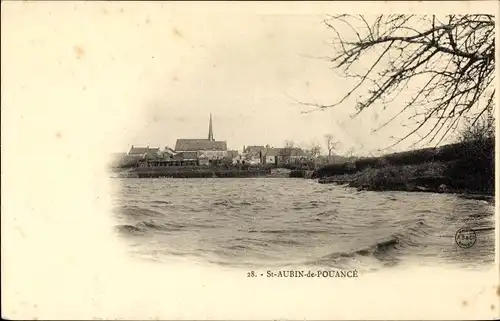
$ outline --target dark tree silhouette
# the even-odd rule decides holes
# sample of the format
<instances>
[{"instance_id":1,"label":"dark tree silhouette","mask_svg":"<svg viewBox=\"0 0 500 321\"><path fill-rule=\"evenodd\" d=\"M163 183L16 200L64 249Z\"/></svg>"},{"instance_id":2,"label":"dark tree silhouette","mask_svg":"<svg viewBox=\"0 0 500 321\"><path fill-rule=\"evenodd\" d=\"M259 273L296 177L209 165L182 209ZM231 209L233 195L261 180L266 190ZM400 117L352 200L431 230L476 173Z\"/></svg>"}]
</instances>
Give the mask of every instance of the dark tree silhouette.
<instances>
[{"instance_id":1,"label":"dark tree silhouette","mask_svg":"<svg viewBox=\"0 0 500 321\"><path fill-rule=\"evenodd\" d=\"M379 105L384 107L402 93L409 98L396 114L376 130L382 128L407 111L414 113L409 118L413 122L408 133L396 141L393 146L408 138L428 124L429 128L414 145L420 143L440 142L456 130L462 119L466 117L472 120L472 125L484 114L493 109L495 93L493 82L495 69L495 21L493 15L483 14L472 15L448 15L443 17L415 15L380 15L371 20L364 16L343 15L327 16L324 22L334 35L332 46L336 55L324 58L333 64L333 69L340 72L343 77L354 78L354 86L337 101L331 104L305 103L301 104L321 109L334 107L344 103L352 96L357 95L356 115L371 106Z\"/></svg>"}]
</instances>

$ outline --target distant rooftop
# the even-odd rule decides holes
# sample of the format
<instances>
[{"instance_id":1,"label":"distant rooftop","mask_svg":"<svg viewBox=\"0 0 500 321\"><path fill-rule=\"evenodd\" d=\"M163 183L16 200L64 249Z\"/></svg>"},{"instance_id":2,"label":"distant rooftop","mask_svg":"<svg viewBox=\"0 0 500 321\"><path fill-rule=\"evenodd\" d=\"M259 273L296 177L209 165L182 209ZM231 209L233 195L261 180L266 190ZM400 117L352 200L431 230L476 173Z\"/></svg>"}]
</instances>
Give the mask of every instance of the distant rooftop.
<instances>
[{"instance_id":1,"label":"distant rooftop","mask_svg":"<svg viewBox=\"0 0 500 321\"><path fill-rule=\"evenodd\" d=\"M300 148L266 148L263 154L267 156L287 156L304 157L308 155Z\"/></svg>"},{"instance_id":2,"label":"distant rooftop","mask_svg":"<svg viewBox=\"0 0 500 321\"><path fill-rule=\"evenodd\" d=\"M211 141L207 139L178 139L175 147L175 151L195 151L212 150L223 151L227 150L227 143L224 141Z\"/></svg>"},{"instance_id":3,"label":"distant rooftop","mask_svg":"<svg viewBox=\"0 0 500 321\"><path fill-rule=\"evenodd\" d=\"M245 151L254 150L259 150L257 151L263 150L267 147L264 146L247 146L245 149Z\"/></svg>"},{"instance_id":4,"label":"distant rooftop","mask_svg":"<svg viewBox=\"0 0 500 321\"><path fill-rule=\"evenodd\" d=\"M131 155L135 155L144 154L150 152L158 152L160 148L156 147L152 148L153 147L136 147L132 146L128 154Z\"/></svg>"},{"instance_id":5,"label":"distant rooftop","mask_svg":"<svg viewBox=\"0 0 500 321\"><path fill-rule=\"evenodd\" d=\"M185 152L180 152L175 155L174 158L175 159L182 159L187 160L189 159L194 160L198 158L198 153L195 151L183 151Z\"/></svg>"}]
</instances>

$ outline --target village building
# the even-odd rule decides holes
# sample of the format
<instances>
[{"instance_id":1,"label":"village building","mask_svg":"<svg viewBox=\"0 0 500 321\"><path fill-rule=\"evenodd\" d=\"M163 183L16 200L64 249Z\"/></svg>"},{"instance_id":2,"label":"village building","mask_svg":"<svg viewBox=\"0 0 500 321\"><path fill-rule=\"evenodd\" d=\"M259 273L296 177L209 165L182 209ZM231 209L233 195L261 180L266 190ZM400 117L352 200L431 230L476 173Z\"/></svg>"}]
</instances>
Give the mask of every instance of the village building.
<instances>
[{"instance_id":1,"label":"village building","mask_svg":"<svg viewBox=\"0 0 500 321\"><path fill-rule=\"evenodd\" d=\"M163 151L162 151L159 153L161 158L170 159L168 158L173 158L176 153L175 152L175 151L167 146L166 146Z\"/></svg>"},{"instance_id":2,"label":"village building","mask_svg":"<svg viewBox=\"0 0 500 321\"><path fill-rule=\"evenodd\" d=\"M258 165L263 163L263 151L265 150L253 149L248 149L248 152L244 153L247 163L253 165Z\"/></svg>"},{"instance_id":3,"label":"village building","mask_svg":"<svg viewBox=\"0 0 500 321\"><path fill-rule=\"evenodd\" d=\"M227 153L226 158L230 160L231 160L233 159L239 155L239 151L235 150L228 150Z\"/></svg>"},{"instance_id":4,"label":"village building","mask_svg":"<svg viewBox=\"0 0 500 321\"><path fill-rule=\"evenodd\" d=\"M272 164L277 166L279 162L279 157L281 154L281 149L277 148L267 148L264 150L263 157L263 164Z\"/></svg>"},{"instance_id":5,"label":"village building","mask_svg":"<svg viewBox=\"0 0 500 321\"><path fill-rule=\"evenodd\" d=\"M262 164L273 164L277 166L291 164L299 164L308 161L309 157L305 151L300 148L294 147L296 148L266 148L262 153Z\"/></svg>"},{"instance_id":6,"label":"village building","mask_svg":"<svg viewBox=\"0 0 500 321\"><path fill-rule=\"evenodd\" d=\"M198 152L194 151L182 151L184 152L179 152L174 155L173 158L173 159L178 160L197 160L199 156Z\"/></svg>"},{"instance_id":7,"label":"village building","mask_svg":"<svg viewBox=\"0 0 500 321\"><path fill-rule=\"evenodd\" d=\"M154 148L148 147L150 146L144 147L136 147L132 144L130 151L128 152L128 156L139 159L148 158L154 158L158 156L159 156L160 150L160 149L156 147Z\"/></svg>"},{"instance_id":8,"label":"village building","mask_svg":"<svg viewBox=\"0 0 500 321\"><path fill-rule=\"evenodd\" d=\"M241 154L236 156L232 159L232 164L235 165L258 165L262 164L261 158L257 155L245 154Z\"/></svg>"},{"instance_id":9,"label":"village building","mask_svg":"<svg viewBox=\"0 0 500 321\"><path fill-rule=\"evenodd\" d=\"M213 133L212 122L212 115L210 114L209 126L208 139L178 139L175 146L175 154L183 153L184 156L186 152L193 153L197 153L197 158L202 156L207 159L210 164L215 160L220 160L228 155L227 146L226 141L215 141Z\"/></svg>"},{"instance_id":10,"label":"village building","mask_svg":"<svg viewBox=\"0 0 500 321\"><path fill-rule=\"evenodd\" d=\"M167 147L165 150L160 152L160 156L155 158L150 157L144 158L139 160L138 167L155 167L162 166L160 167L179 166L198 166L199 163L198 158L198 152L187 152L171 153Z\"/></svg>"},{"instance_id":11,"label":"village building","mask_svg":"<svg viewBox=\"0 0 500 321\"><path fill-rule=\"evenodd\" d=\"M266 147L264 146L243 146L243 153L257 153L263 151L265 151Z\"/></svg>"},{"instance_id":12,"label":"village building","mask_svg":"<svg viewBox=\"0 0 500 321\"><path fill-rule=\"evenodd\" d=\"M233 165L245 164L245 160L244 155L240 154L241 155L235 155L237 156L233 157L232 162Z\"/></svg>"},{"instance_id":13,"label":"village building","mask_svg":"<svg viewBox=\"0 0 500 321\"><path fill-rule=\"evenodd\" d=\"M227 154L223 159L223 162L226 164L234 164L237 162L235 161L240 155L239 151L235 150L229 150L228 149Z\"/></svg>"},{"instance_id":14,"label":"village building","mask_svg":"<svg viewBox=\"0 0 500 321\"><path fill-rule=\"evenodd\" d=\"M208 157L204 154L203 154L199 156L198 157L198 165L203 166L208 166L210 165L210 161Z\"/></svg>"},{"instance_id":15,"label":"village building","mask_svg":"<svg viewBox=\"0 0 500 321\"><path fill-rule=\"evenodd\" d=\"M284 158L287 162L289 164L297 164L302 163L308 161L310 157L309 157L305 151L300 148L291 148L289 149L285 148L282 153Z\"/></svg>"},{"instance_id":16,"label":"village building","mask_svg":"<svg viewBox=\"0 0 500 321\"><path fill-rule=\"evenodd\" d=\"M233 164L243 164L256 165L263 164L263 154L266 148L265 146L243 146L243 153L240 155L236 155L233 159Z\"/></svg>"}]
</instances>

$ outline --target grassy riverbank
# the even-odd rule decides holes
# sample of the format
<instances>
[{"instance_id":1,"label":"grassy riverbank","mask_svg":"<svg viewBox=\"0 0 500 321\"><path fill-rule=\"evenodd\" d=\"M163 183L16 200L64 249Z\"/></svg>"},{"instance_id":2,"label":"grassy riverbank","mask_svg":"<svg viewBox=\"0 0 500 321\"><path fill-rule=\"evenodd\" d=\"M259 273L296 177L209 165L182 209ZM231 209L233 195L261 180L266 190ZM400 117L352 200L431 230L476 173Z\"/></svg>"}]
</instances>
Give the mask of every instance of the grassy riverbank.
<instances>
[{"instance_id":1,"label":"grassy riverbank","mask_svg":"<svg viewBox=\"0 0 500 321\"><path fill-rule=\"evenodd\" d=\"M360 159L352 163L340 164L326 166L318 170L315 174L315 178L319 178L320 183L329 183L344 184L362 190L382 191L387 190L471 194L494 195L494 139L489 140L461 143L448 145L437 148L423 149L375 157Z\"/></svg>"}]
</instances>

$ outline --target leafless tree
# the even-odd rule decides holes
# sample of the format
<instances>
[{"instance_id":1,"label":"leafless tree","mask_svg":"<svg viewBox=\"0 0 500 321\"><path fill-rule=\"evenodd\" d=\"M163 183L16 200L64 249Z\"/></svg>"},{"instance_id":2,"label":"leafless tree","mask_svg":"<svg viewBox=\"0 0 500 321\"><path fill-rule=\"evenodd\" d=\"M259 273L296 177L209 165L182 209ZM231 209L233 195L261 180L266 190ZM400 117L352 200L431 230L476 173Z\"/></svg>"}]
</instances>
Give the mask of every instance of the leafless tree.
<instances>
[{"instance_id":1,"label":"leafless tree","mask_svg":"<svg viewBox=\"0 0 500 321\"><path fill-rule=\"evenodd\" d=\"M321 154L321 146L318 144L313 143L310 149L309 148L309 152L312 158L316 158L320 156Z\"/></svg>"},{"instance_id":2,"label":"leafless tree","mask_svg":"<svg viewBox=\"0 0 500 321\"><path fill-rule=\"evenodd\" d=\"M286 140L285 143L284 148L290 149L294 148L296 144L295 143L293 140Z\"/></svg>"},{"instance_id":3,"label":"leafless tree","mask_svg":"<svg viewBox=\"0 0 500 321\"><path fill-rule=\"evenodd\" d=\"M415 144L436 142L437 145L450 134L456 131L465 116L472 118L472 124L478 121L483 114L493 109L495 96L493 85L495 66L495 19L493 15L485 14L469 14L465 15L448 15L441 17L433 15L382 15L369 19L364 16L343 15L327 16L323 22L331 30L335 38L332 44L335 55L324 58L333 64L333 69L340 72L343 76L354 80L353 87L338 100L331 104L301 103L321 109L334 107L347 102L349 98L362 92L356 99L356 115L372 105L385 109L402 91L407 98L396 115L374 130L378 130L406 112L413 112L409 118L411 122L408 133L396 140L392 147L414 134L421 136ZM426 132L422 136L416 132L422 129Z\"/></svg>"},{"instance_id":4,"label":"leafless tree","mask_svg":"<svg viewBox=\"0 0 500 321\"><path fill-rule=\"evenodd\" d=\"M339 145L339 142L335 140L334 136L331 134L326 134L325 137L326 144L328 152L328 156L331 157L334 149L335 150Z\"/></svg>"},{"instance_id":5,"label":"leafless tree","mask_svg":"<svg viewBox=\"0 0 500 321\"><path fill-rule=\"evenodd\" d=\"M350 147L347 151L345 155L347 155L345 156L349 158L353 157L354 153L355 153L355 149L352 147Z\"/></svg>"},{"instance_id":6,"label":"leafless tree","mask_svg":"<svg viewBox=\"0 0 500 321\"><path fill-rule=\"evenodd\" d=\"M284 147L281 152L281 157L283 157L286 163L289 159L292 153L292 150L297 147L295 142L292 140L286 140L284 146Z\"/></svg>"}]
</instances>

